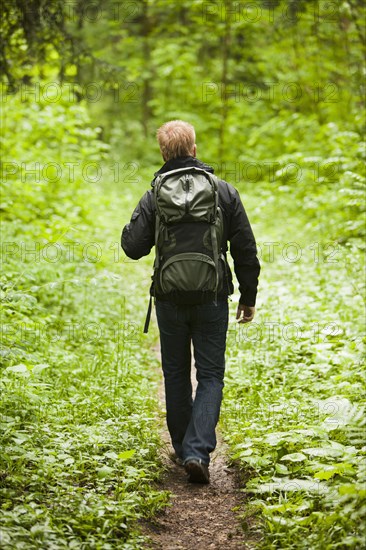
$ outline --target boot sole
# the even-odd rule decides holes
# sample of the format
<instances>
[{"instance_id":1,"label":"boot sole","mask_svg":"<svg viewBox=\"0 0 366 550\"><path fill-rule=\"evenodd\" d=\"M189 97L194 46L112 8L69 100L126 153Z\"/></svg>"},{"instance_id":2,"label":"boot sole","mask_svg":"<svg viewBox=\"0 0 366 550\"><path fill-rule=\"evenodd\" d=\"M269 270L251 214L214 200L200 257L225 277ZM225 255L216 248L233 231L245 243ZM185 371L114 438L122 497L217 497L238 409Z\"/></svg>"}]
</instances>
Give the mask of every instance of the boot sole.
<instances>
[{"instance_id":1,"label":"boot sole","mask_svg":"<svg viewBox=\"0 0 366 550\"><path fill-rule=\"evenodd\" d=\"M188 482L207 484L209 483L209 477L204 470L200 463L194 461L190 461L192 462L188 462L185 466L185 470L189 476Z\"/></svg>"}]
</instances>

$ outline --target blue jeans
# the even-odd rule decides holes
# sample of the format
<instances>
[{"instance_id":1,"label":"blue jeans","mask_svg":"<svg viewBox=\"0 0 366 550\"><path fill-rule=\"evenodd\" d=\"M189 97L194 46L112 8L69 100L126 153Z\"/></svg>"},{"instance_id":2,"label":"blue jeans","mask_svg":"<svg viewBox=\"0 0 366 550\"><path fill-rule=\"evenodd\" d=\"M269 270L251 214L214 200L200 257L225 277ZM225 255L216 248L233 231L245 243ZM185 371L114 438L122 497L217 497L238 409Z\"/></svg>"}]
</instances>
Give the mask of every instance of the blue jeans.
<instances>
[{"instance_id":1,"label":"blue jeans","mask_svg":"<svg viewBox=\"0 0 366 550\"><path fill-rule=\"evenodd\" d=\"M190 306L177 305L170 302L156 300L156 312L160 335L162 366L164 375L167 417L167 423L173 446L178 456L184 460L193 458L200 459L207 465L210 461L209 453L215 449L216 445L215 427L218 422L224 384L226 338L228 324L228 300L217 300L217 306L213 303ZM193 345L197 381L198 383L194 402L192 398L191 370L191 341Z\"/></svg>"}]
</instances>

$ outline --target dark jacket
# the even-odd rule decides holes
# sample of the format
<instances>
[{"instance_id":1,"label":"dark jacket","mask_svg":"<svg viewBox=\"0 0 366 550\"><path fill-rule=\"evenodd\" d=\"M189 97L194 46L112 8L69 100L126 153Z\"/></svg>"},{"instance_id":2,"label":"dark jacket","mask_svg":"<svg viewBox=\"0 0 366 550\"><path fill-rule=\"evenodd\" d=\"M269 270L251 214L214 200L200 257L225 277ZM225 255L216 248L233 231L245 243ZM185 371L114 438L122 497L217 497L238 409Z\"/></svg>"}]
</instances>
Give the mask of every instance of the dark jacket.
<instances>
[{"instance_id":1,"label":"dark jacket","mask_svg":"<svg viewBox=\"0 0 366 550\"><path fill-rule=\"evenodd\" d=\"M224 227L222 246L222 251L226 257L229 241L230 245L230 252L234 262L234 270L239 283L240 303L249 306L255 305L260 267L258 259L255 239L249 221L237 190L231 185L223 180L219 180L219 205L223 213ZM153 192L151 188L143 196L132 214L131 221L123 229L121 240L122 247L127 256L135 260L149 254L155 243L155 213ZM162 173L179 168L194 166L201 168L213 174L213 169L194 157L180 157L166 162L159 171L154 174L154 178ZM232 275L229 267L227 264L228 286L221 292L227 295L233 293ZM150 291L153 295L153 287Z\"/></svg>"}]
</instances>

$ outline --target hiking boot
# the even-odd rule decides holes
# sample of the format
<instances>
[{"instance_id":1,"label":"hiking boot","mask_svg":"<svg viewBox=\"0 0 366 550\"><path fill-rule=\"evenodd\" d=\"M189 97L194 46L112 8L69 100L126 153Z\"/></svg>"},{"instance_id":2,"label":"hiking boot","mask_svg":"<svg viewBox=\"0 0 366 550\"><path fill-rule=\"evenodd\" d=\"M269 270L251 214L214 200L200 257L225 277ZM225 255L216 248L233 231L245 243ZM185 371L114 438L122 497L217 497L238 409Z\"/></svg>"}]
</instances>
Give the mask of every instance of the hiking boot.
<instances>
[{"instance_id":1,"label":"hiking boot","mask_svg":"<svg viewBox=\"0 0 366 550\"><path fill-rule=\"evenodd\" d=\"M188 475L188 481L194 483L198 483L209 484L209 470L208 465L204 464L200 459L190 459L184 463L185 470Z\"/></svg>"}]
</instances>

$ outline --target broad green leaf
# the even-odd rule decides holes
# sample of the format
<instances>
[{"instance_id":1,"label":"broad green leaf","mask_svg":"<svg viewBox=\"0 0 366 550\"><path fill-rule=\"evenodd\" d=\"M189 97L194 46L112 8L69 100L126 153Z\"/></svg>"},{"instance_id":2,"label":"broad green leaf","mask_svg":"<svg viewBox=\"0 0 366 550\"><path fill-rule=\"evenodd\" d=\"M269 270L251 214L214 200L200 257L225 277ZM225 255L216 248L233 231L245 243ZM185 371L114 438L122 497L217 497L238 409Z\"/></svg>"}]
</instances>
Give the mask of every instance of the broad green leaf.
<instances>
[{"instance_id":1,"label":"broad green leaf","mask_svg":"<svg viewBox=\"0 0 366 550\"><path fill-rule=\"evenodd\" d=\"M276 471L280 474L286 475L289 474L289 470L288 469L285 465L278 463L277 463L275 467Z\"/></svg>"},{"instance_id":2,"label":"broad green leaf","mask_svg":"<svg viewBox=\"0 0 366 550\"><path fill-rule=\"evenodd\" d=\"M6 371L15 373L21 376L28 377L29 377L31 373L29 368L25 364L21 363L13 366L8 367L5 369Z\"/></svg>"},{"instance_id":3,"label":"broad green leaf","mask_svg":"<svg viewBox=\"0 0 366 550\"><path fill-rule=\"evenodd\" d=\"M302 449L303 453L305 453L313 456L330 457L335 457L340 456L344 453L343 452L339 450L332 447L317 447L313 448L306 448Z\"/></svg>"},{"instance_id":4,"label":"broad green leaf","mask_svg":"<svg viewBox=\"0 0 366 550\"><path fill-rule=\"evenodd\" d=\"M282 456L280 460L283 461L297 462L301 462L308 459L307 458L304 454L297 452L299 453L293 453Z\"/></svg>"},{"instance_id":5,"label":"broad green leaf","mask_svg":"<svg viewBox=\"0 0 366 550\"><path fill-rule=\"evenodd\" d=\"M103 467L97 468L98 477L103 479L104 478L110 477L114 473L115 469L111 467L106 465L101 466Z\"/></svg>"},{"instance_id":6,"label":"broad green leaf","mask_svg":"<svg viewBox=\"0 0 366 550\"><path fill-rule=\"evenodd\" d=\"M314 474L314 478L321 480L328 480L338 473L337 469L332 469L334 470L325 471L325 470L317 472Z\"/></svg>"},{"instance_id":7,"label":"broad green leaf","mask_svg":"<svg viewBox=\"0 0 366 550\"><path fill-rule=\"evenodd\" d=\"M119 455L113 451L109 451L105 453L105 456L108 458L114 459L114 460L118 458Z\"/></svg>"},{"instance_id":8,"label":"broad green leaf","mask_svg":"<svg viewBox=\"0 0 366 550\"><path fill-rule=\"evenodd\" d=\"M118 459L121 460L127 460L133 457L136 451L134 450L128 450L118 454Z\"/></svg>"}]
</instances>

